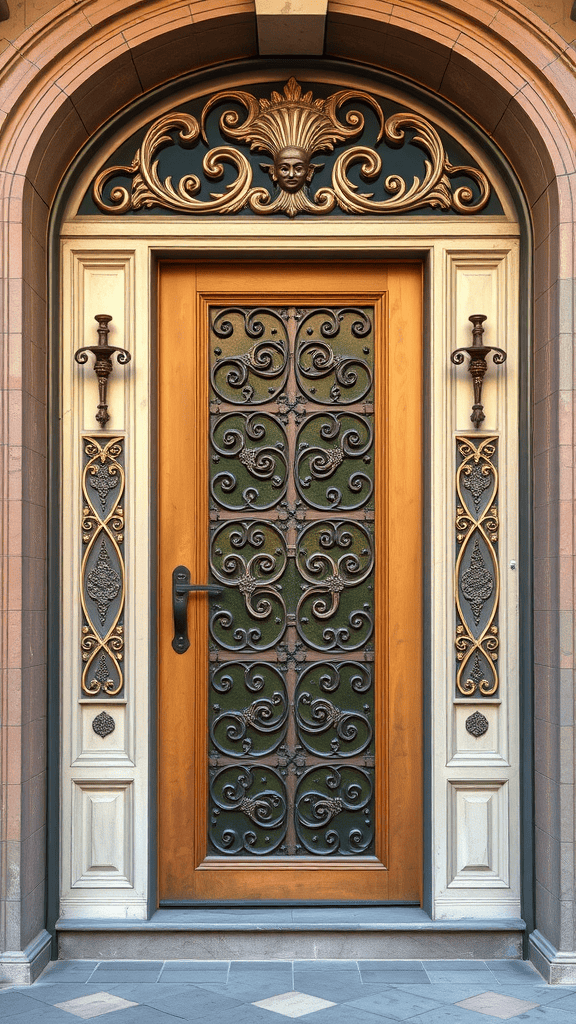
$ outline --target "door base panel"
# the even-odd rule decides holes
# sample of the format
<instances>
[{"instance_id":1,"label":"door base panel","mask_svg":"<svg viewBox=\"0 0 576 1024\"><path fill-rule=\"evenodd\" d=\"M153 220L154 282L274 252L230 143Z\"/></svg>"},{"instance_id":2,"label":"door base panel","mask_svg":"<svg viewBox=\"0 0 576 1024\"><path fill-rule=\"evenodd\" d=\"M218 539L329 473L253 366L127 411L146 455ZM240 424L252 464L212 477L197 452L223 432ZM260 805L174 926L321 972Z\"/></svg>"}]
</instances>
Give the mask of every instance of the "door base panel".
<instances>
[{"instance_id":1,"label":"door base panel","mask_svg":"<svg viewBox=\"0 0 576 1024\"><path fill-rule=\"evenodd\" d=\"M239 913L232 908L225 910L216 908L159 910L147 921L63 920L58 923L60 959L222 960L351 959L522 959L523 920L516 919L434 921L419 907L363 907L362 920L358 920L358 908L266 908L255 910L252 919L247 919L245 908Z\"/></svg>"}]
</instances>

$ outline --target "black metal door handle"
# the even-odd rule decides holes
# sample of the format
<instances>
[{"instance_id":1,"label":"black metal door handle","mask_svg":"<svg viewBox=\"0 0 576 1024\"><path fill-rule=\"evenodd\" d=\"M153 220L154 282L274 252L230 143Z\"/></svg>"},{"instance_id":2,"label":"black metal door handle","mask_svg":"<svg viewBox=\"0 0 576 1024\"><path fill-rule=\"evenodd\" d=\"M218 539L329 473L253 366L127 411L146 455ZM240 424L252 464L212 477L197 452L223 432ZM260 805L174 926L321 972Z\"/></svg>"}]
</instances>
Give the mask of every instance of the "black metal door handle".
<instances>
[{"instance_id":1,"label":"black metal door handle","mask_svg":"<svg viewBox=\"0 0 576 1024\"><path fill-rule=\"evenodd\" d=\"M197 584L190 584L190 571L186 566L180 565L173 570L172 579L173 612L174 620L174 635L172 646L175 652L181 654L185 653L190 645L187 624L187 614L188 596L190 592L206 592L210 595L219 595L223 592L222 587L210 584L205 585Z\"/></svg>"}]
</instances>

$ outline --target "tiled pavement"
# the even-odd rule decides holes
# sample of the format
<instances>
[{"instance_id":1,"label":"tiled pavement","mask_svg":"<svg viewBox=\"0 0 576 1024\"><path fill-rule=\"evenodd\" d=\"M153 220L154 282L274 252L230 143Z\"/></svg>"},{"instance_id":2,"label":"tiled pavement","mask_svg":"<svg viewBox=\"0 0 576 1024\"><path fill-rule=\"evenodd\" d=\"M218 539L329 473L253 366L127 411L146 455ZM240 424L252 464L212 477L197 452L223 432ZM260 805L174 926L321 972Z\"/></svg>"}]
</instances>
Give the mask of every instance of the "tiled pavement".
<instances>
[{"instance_id":1,"label":"tiled pavement","mask_svg":"<svg viewBox=\"0 0 576 1024\"><path fill-rule=\"evenodd\" d=\"M65 1024L106 1015L111 1024L176 1024L185 1020L198 1024L274 1024L293 1019L312 1024L384 1024L388 1021L409 1021L418 1024L493 1024L505 1020L553 1024L576 1024L576 987L547 986L530 964L516 961L336 961L157 961L66 961L50 964L35 984L29 987L8 986L0 990L0 1021L9 1024Z\"/></svg>"}]
</instances>

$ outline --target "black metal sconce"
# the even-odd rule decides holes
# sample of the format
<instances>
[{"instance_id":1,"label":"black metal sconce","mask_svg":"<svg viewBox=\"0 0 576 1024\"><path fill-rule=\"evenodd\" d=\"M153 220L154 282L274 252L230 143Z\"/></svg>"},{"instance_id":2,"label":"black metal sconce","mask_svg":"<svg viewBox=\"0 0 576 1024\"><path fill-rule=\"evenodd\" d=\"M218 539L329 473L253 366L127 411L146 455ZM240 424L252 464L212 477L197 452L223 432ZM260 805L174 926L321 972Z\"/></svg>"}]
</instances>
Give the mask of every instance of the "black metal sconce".
<instances>
[{"instance_id":1,"label":"black metal sconce","mask_svg":"<svg viewBox=\"0 0 576 1024\"><path fill-rule=\"evenodd\" d=\"M460 365L464 362L464 358L467 354L470 360L468 370L472 377L474 390L474 402L470 419L477 429L485 418L482 401L483 378L488 368L486 358L489 353L493 352L493 363L498 364L504 363L508 354L501 348L483 345L482 338L484 331L482 324L486 321L487 317L481 314L474 314L468 318L473 325L472 335L473 341L471 346L456 349L451 355L451 361L456 365Z\"/></svg>"},{"instance_id":2,"label":"black metal sconce","mask_svg":"<svg viewBox=\"0 0 576 1024\"><path fill-rule=\"evenodd\" d=\"M107 340L109 332L109 324L113 319L111 315L105 314L97 314L94 318L98 323L98 343L94 346L84 346L77 350L74 356L77 363L84 364L88 362L88 356L91 352L95 357L94 370L98 379L99 395L99 403L97 408L96 419L103 429L110 418L108 411L107 396L108 379L113 369L112 356L116 352L118 363L125 365L131 360L131 354L125 349L115 346L108 345Z\"/></svg>"}]
</instances>

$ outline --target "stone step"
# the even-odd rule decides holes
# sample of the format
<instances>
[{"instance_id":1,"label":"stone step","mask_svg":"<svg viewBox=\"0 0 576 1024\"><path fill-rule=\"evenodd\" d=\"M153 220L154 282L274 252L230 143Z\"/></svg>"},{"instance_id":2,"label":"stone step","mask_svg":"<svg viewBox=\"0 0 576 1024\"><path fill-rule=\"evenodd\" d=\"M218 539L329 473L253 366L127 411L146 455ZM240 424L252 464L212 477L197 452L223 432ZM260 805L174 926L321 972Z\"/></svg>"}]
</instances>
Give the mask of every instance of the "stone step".
<instances>
[{"instance_id":1,"label":"stone step","mask_svg":"<svg viewBox=\"0 0 576 1024\"><path fill-rule=\"evenodd\" d=\"M524 922L519 919L469 919L433 921L420 907L358 906L353 907L291 906L265 907L260 906L161 908L149 920L61 919L57 924L60 959L194 959L198 960L371 959L513 959L522 957Z\"/></svg>"}]
</instances>

